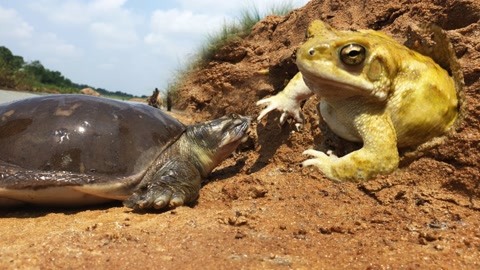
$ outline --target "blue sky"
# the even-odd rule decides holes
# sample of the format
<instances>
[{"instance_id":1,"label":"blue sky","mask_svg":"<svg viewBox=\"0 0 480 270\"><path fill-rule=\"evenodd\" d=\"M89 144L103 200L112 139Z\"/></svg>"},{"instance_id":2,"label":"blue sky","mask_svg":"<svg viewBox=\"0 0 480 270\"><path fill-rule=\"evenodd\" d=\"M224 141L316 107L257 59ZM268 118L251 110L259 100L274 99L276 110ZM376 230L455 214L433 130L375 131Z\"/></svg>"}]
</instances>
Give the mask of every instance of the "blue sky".
<instances>
[{"instance_id":1,"label":"blue sky","mask_svg":"<svg viewBox=\"0 0 480 270\"><path fill-rule=\"evenodd\" d=\"M309 0L280 1L276 0L225 1L217 0L129 0L99 0L95 1L69 0L0 0L0 46L5 46L17 55L23 56L26 61L39 60L46 68L59 71L65 76L75 82L113 91L121 91L137 95L149 95L155 87L164 89L179 66L193 56L208 34L215 33L224 23L236 20L244 9L255 6L263 13L273 6L289 2L295 8L304 6Z\"/></svg>"}]
</instances>

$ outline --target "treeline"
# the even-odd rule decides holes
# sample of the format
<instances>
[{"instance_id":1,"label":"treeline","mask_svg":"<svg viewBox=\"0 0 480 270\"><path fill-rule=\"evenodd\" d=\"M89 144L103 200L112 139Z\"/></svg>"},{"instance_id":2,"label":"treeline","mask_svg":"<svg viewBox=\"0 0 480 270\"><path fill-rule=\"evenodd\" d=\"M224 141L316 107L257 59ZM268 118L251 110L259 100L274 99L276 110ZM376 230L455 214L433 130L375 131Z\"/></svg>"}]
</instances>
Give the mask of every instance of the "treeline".
<instances>
[{"instance_id":1,"label":"treeline","mask_svg":"<svg viewBox=\"0 0 480 270\"><path fill-rule=\"evenodd\" d=\"M58 71L53 71L46 68L37 60L29 62L26 62L22 56L15 55L7 48L3 46L0 46L0 88L37 92L58 93L78 93L82 89L87 87L94 88L84 84L78 84L73 82L64 76ZM112 92L101 88L97 88L96 91L105 96L113 96L126 99L134 97L134 96L120 91Z\"/></svg>"}]
</instances>

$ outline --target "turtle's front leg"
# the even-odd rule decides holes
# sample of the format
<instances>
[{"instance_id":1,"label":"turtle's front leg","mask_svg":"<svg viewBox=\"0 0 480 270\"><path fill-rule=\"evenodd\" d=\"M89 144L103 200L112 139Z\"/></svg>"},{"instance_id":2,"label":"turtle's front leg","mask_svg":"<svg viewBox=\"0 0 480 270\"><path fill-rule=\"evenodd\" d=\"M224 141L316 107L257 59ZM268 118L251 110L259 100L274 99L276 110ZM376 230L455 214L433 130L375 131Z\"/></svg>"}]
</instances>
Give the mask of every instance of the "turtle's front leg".
<instances>
[{"instance_id":1,"label":"turtle's front leg","mask_svg":"<svg viewBox=\"0 0 480 270\"><path fill-rule=\"evenodd\" d=\"M167 207L175 208L175 207L190 203L194 201L198 198L201 185L201 178L200 174L193 164L175 159L168 162L156 173L149 179L144 178L132 195L124 202L125 206L136 209L152 209L150 208L161 209Z\"/></svg>"}]
</instances>

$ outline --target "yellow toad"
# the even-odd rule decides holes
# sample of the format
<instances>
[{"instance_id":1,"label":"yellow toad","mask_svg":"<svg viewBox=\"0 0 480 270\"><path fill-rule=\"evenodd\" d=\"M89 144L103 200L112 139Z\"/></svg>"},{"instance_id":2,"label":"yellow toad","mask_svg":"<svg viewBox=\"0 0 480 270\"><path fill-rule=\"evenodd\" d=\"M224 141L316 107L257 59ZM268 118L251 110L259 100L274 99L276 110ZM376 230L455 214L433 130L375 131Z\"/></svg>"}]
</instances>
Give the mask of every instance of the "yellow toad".
<instances>
[{"instance_id":1,"label":"yellow toad","mask_svg":"<svg viewBox=\"0 0 480 270\"><path fill-rule=\"evenodd\" d=\"M363 142L363 147L342 157L338 157L311 149L302 153L314 157L303 162L304 166L316 165L329 179L357 181L368 179L378 174L390 173L398 167L399 159L398 147L407 147L416 146L444 133L451 127L458 115L458 104L455 83L448 73L431 59L407 48L384 34L373 30L343 31L337 30L318 20L312 22L307 31L307 41L297 50L296 63L300 72L290 81L283 91L274 96L258 101L256 105L268 105L259 113L258 120L274 109L282 111L281 123L289 116L293 116L298 122L302 121L300 102L315 94L321 98L319 106L322 117L333 132L345 139L351 141Z\"/></svg>"}]
</instances>

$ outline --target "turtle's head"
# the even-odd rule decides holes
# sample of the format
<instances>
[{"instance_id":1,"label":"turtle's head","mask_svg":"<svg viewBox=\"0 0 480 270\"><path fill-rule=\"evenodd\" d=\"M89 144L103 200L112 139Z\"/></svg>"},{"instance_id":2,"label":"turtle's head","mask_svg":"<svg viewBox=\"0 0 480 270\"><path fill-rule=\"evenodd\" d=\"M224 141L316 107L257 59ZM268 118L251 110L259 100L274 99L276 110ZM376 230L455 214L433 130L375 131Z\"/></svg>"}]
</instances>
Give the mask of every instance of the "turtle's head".
<instances>
[{"instance_id":1,"label":"turtle's head","mask_svg":"<svg viewBox=\"0 0 480 270\"><path fill-rule=\"evenodd\" d=\"M236 149L239 144L247 140L247 133L250 123L250 119L251 118L234 114L187 127L186 135L191 144L189 142L190 151L196 152L199 162L200 162L205 174L207 174Z\"/></svg>"}]
</instances>

